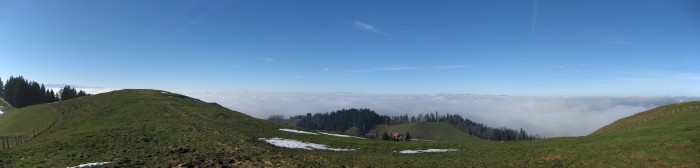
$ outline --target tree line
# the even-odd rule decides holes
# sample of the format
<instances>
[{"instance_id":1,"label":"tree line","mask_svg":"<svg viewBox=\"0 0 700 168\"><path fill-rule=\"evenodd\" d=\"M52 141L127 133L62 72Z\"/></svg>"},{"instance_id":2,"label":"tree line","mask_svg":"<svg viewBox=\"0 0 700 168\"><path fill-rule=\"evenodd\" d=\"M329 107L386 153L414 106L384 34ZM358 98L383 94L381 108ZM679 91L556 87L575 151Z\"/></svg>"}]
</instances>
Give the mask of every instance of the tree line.
<instances>
[{"instance_id":1,"label":"tree line","mask_svg":"<svg viewBox=\"0 0 700 168\"><path fill-rule=\"evenodd\" d=\"M16 77L12 76L3 84L2 79L0 79L0 96L11 106L19 108L31 105L54 102L61 100L66 100L83 96L88 96L88 94L82 90L77 90L70 86L66 86L57 93L50 89L47 89L44 84L40 84L35 81L30 81L21 76Z\"/></svg>"},{"instance_id":2,"label":"tree line","mask_svg":"<svg viewBox=\"0 0 700 168\"><path fill-rule=\"evenodd\" d=\"M297 126L306 128L333 131L344 132L349 129L356 128L358 135L364 135L379 124L394 125L404 124L414 122L446 122L458 129L464 132L482 139L498 141L510 141L529 140L542 139L542 137L535 135L531 135L522 129L517 130L504 127L496 128L487 126L481 123L478 123L457 114L448 114L440 115L437 111L434 113L422 113L417 116L412 116L404 115L394 116L380 115L369 109L345 109L327 113L319 113L293 116L289 118L298 120L296 124Z\"/></svg>"},{"instance_id":3,"label":"tree line","mask_svg":"<svg viewBox=\"0 0 700 168\"><path fill-rule=\"evenodd\" d=\"M358 109L353 108L349 109L344 109L328 113L318 113L314 114L308 113L304 115L293 116L289 119L300 119L296 124L297 126L306 128L324 130L342 132L352 128L357 128L358 135L363 135L371 130L375 126L382 123L390 117L386 116L381 116L369 109Z\"/></svg>"}]
</instances>

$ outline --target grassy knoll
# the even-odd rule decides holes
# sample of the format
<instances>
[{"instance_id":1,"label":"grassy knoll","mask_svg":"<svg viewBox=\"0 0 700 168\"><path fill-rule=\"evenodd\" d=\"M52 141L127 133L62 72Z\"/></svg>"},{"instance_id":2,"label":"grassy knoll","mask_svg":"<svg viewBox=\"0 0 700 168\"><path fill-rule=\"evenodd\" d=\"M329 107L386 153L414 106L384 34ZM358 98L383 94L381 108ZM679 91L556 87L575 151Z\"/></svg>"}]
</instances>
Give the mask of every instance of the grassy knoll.
<instances>
[{"instance_id":1,"label":"grassy knoll","mask_svg":"<svg viewBox=\"0 0 700 168\"><path fill-rule=\"evenodd\" d=\"M3 111L4 112L0 117L0 135L7 136L24 135L42 130L47 127L56 120L58 116L55 110L49 105L40 105L36 106L31 106L23 108L18 109L10 108L4 108ZM3 107L9 107L8 105Z\"/></svg>"},{"instance_id":2,"label":"grassy knoll","mask_svg":"<svg viewBox=\"0 0 700 168\"><path fill-rule=\"evenodd\" d=\"M381 136L385 132L391 133L393 131L399 132L403 134L409 131L412 137L413 138L430 140L434 140L444 142L472 142L481 140L477 138L461 131L446 122L415 122L411 123L397 125L378 125L372 130L367 134L372 135L377 135Z\"/></svg>"},{"instance_id":3,"label":"grassy knoll","mask_svg":"<svg viewBox=\"0 0 700 168\"><path fill-rule=\"evenodd\" d=\"M602 167L700 167L700 124L700 110L696 109L675 113L670 116L658 117L639 124L632 128L624 124L627 119L639 121L634 116L621 120L603 128L590 136L563 138L552 138L544 140L517 142L502 142L480 141L454 143L449 141L431 142L400 142L337 137L325 135L313 135L284 132L276 129L292 127L257 119L211 104L180 95L154 90L122 90L56 103L9 110L8 114L34 108L47 110L27 110L32 111L45 111L49 114L61 111L65 114L49 130L17 148L0 151L0 167L65 167L90 162L113 162L108 166L123 167L149 167L198 166L209 167L223 166L238 167L339 167L343 166L358 167ZM337 148L352 148L357 150L344 152L278 148L257 139L278 137L328 145ZM393 151L408 149L424 149L441 148L459 149L455 152L415 154L400 154ZM693 102L676 106L670 105L644 112L640 116L656 113L661 110L671 110L700 104ZM8 117L0 122L21 123L19 117ZM0 123L0 129L20 131L20 129L7 129L11 124ZM298 130L315 131L301 128L293 128Z\"/></svg>"}]
</instances>

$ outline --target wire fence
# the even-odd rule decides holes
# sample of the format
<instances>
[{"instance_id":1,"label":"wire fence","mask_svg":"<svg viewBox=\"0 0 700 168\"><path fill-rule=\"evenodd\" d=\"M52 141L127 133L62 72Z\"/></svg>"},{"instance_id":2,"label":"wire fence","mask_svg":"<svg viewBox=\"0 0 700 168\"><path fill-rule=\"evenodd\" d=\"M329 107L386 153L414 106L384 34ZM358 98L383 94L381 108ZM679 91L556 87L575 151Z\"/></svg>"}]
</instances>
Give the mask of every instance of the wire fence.
<instances>
[{"instance_id":1,"label":"wire fence","mask_svg":"<svg viewBox=\"0 0 700 168\"><path fill-rule=\"evenodd\" d=\"M644 123L658 119L665 117L675 116L677 114L675 113L693 112L700 111L700 106L696 105L691 105L693 106L688 106L680 108L674 108L670 110L661 110L658 112L647 114L643 116L643 120L636 121L632 124L627 126L627 129L631 129L644 125Z\"/></svg>"},{"instance_id":2,"label":"wire fence","mask_svg":"<svg viewBox=\"0 0 700 168\"><path fill-rule=\"evenodd\" d=\"M62 119L64 114L63 110L57 107L53 107L56 109L56 114L58 115L54 115L51 122L44 125L38 129L32 129L32 131L28 133L21 135L5 136L1 136L0 134L0 150L4 150L14 148L33 139L35 137L45 132L55 125L58 121Z\"/></svg>"}]
</instances>

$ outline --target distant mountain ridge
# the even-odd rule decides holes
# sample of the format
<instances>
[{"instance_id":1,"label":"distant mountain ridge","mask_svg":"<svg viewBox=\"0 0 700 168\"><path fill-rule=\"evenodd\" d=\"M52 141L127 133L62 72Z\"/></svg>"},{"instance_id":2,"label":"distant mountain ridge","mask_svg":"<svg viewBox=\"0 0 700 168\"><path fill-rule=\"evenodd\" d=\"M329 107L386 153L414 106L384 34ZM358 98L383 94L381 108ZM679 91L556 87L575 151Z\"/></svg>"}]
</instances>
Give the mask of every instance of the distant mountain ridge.
<instances>
[{"instance_id":1,"label":"distant mountain ridge","mask_svg":"<svg viewBox=\"0 0 700 168\"><path fill-rule=\"evenodd\" d=\"M65 86L70 86L74 88L105 88L103 87L84 86L79 85L63 84L44 84L46 88L63 88Z\"/></svg>"}]
</instances>

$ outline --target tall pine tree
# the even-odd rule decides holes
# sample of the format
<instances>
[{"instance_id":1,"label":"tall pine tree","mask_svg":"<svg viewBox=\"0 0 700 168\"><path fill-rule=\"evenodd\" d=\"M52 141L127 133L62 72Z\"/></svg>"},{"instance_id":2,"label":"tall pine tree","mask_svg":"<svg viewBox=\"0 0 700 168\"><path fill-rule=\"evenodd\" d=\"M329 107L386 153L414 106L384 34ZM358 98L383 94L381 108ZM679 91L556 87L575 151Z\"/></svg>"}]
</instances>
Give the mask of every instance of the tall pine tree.
<instances>
[{"instance_id":1,"label":"tall pine tree","mask_svg":"<svg viewBox=\"0 0 700 168\"><path fill-rule=\"evenodd\" d=\"M4 97L4 85L1 77L0 79L0 97Z\"/></svg>"},{"instance_id":2,"label":"tall pine tree","mask_svg":"<svg viewBox=\"0 0 700 168\"><path fill-rule=\"evenodd\" d=\"M34 81L29 81L20 76L17 77L11 76L4 84L0 78L0 96L11 106L20 108L31 105L58 101L59 99L58 95L52 90L45 87L45 85ZM74 88L69 86L65 86L60 92L60 100L66 100L77 97L90 95L80 89L80 93Z\"/></svg>"}]
</instances>

